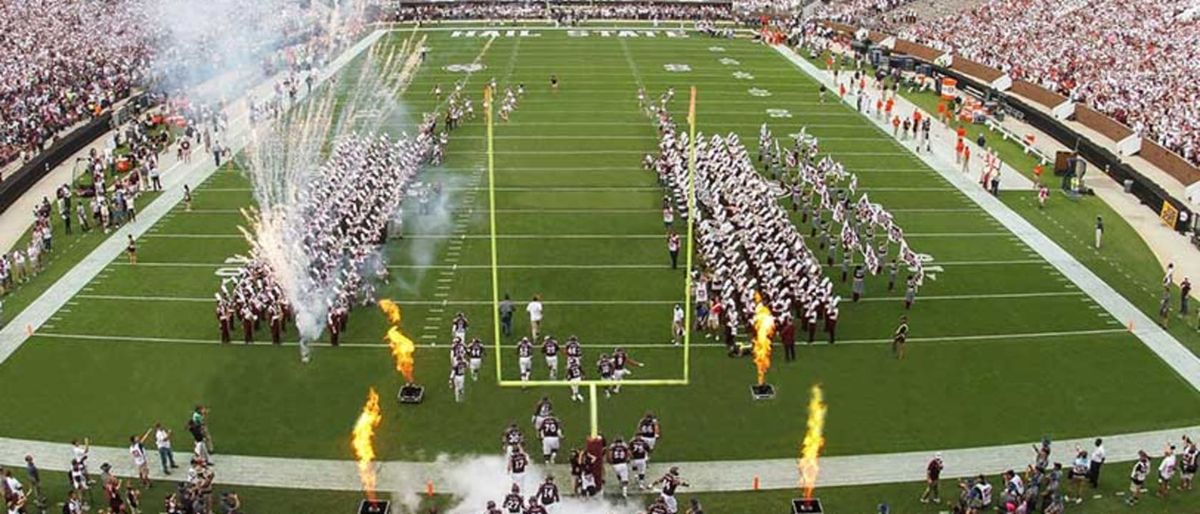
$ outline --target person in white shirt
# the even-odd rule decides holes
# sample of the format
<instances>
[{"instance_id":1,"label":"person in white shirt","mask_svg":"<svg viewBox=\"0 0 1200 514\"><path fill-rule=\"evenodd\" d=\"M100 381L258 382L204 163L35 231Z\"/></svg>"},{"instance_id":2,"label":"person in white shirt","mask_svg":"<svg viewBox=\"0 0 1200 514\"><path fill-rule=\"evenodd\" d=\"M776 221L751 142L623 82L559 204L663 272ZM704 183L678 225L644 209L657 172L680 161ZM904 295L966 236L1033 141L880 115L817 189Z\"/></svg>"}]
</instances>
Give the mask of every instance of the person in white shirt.
<instances>
[{"instance_id":1,"label":"person in white shirt","mask_svg":"<svg viewBox=\"0 0 1200 514\"><path fill-rule=\"evenodd\" d=\"M1101 468L1106 459L1106 453L1102 443L1102 439L1097 438L1094 444L1094 448L1091 454L1089 462L1088 479L1093 489L1097 489L1099 485L1099 479Z\"/></svg>"},{"instance_id":2,"label":"person in white shirt","mask_svg":"<svg viewBox=\"0 0 1200 514\"><path fill-rule=\"evenodd\" d=\"M174 460L171 442L171 431L162 426L161 423L156 423L154 429L156 446L164 474L169 475L170 469L179 468Z\"/></svg>"},{"instance_id":3,"label":"person in white shirt","mask_svg":"<svg viewBox=\"0 0 1200 514\"><path fill-rule=\"evenodd\" d=\"M1158 487L1157 496L1165 498L1169 495L1170 483L1176 471L1175 445L1170 445L1164 454L1164 456L1158 468Z\"/></svg>"},{"instance_id":4,"label":"person in white shirt","mask_svg":"<svg viewBox=\"0 0 1200 514\"><path fill-rule=\"evenodd\" d=\"M133 461L134 467L143 488L147 488L151 485L149 475L148 459L144 447L144 442L155 429L149 429L139 437L135 435L130 437L130 442L129 451Z\"/></svg>"},{"instance_id":5,"label":"person in white shirt","mask_svg":"<svg viewBox=\"0 0 1200 514\"><path fill-rule=\"evenodd\" d=\"M81 445L78 440L72 440L72 458L82 466L83 466L86 473L86 462L90 448L90 441L88 438L84 438Z\"/></svg>"},{"instance_id":6,"label":"person in white shirt","mask_svg":"<svg viewBox=\"0 0 1200 514\"><path fill-rule=\"evenodd\" d=\"M535 295L527 305L526 310L530 319L531 332L533 340L537 340L543 318L543 305L538 295Z\"/></svg>"},{"instance_id":7,"label":"person in white shirt","mask_svg":"<svg viewBox=\"0 0 1200 514\"><path fill-rule=\"evenodd\" d=\"M685 333L684 308L679 304L675 304L673 311L672 338L672 345L679 345Z\"/></svg>"}]
</instances>

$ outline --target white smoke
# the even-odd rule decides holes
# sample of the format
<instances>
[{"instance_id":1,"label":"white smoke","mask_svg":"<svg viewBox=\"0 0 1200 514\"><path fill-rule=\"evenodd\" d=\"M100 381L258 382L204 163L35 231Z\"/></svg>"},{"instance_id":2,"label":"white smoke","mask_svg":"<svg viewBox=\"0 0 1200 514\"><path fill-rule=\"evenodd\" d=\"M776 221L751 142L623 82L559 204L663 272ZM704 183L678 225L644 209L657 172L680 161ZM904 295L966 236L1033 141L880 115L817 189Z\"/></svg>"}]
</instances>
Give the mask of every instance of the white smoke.
<instances>
[{"instance_id":1,"label":"white smoke","mask_svg":"<svg viewBox=\"0 0 1200 514\"><path fill-rule=\"evenodd\" d=\"M505 460L498 456L450 457L442 455L435 461L442 482L438 488L454 496L456 503L445 512L449 514L477 514L484 511L488 501L494 501L499 506L510 491L512 482L506 471ZM554 512L565 514L634 514L644 511L639 506L646 500L638 494L620 504L599 496L587 499L571 496L572 477L565 472L553 474L563 500ZM526 474L524 486L520 492L527 499L536 492L546 475L533 466ZM393 497L410 512L415 512L420 499L420 493L396 493Z\"/></svg>"},{"instance_id":2,"label":"white smoke","mask_svg":"<svg viewBox=\"0 0 1200 514\"><path fill-rule=\"evenodd\" d=\"M461 175L442 175L427 182L421 187L432 187L430 181L439 182L442 188L442 194L431 199L427 207L428 211L424 215L416 201L410 201L404 210L401 220L407 234L415 234L425 236L452 234L455 230L454 216L459 205L467 203L459 201L460 192L474 185L469 178ZM409 239L401 247L400 262L413 266L410 273L399 274L396 284L403 292L417 293L421 282L431 265L441 261L440 251L445 238L419 237Z\"/></svg>"},{"instance_id":3,"label":"white smoke","mask_svg":"<svg viewBox=\"0 0 1200 514\"><path fill-rule=\"evenodd\" d=\"M254 255L269 264L274 276L294 310L297 327L302 340L315 340L321 335L329 309L336 297L337 284L331 281L314 281L310 274L312 254L304 245L309 220L304 210L312 181L318 178L326 150L343 138L352 138L363 132L372 133L406 114L396 98L407 85L419 60L411 37L400 49L375 47L364 58L351 91L344 92L332 87L320 88L313 95L278 118L258 125L253 130L248 148L241 160L251 183L258 210L247 214L251 227L242 231L252 243ZM377 249L365 259L373 264L382 261ZM342 269L338 274L355 274L370 270ZM373 280L373 274L366 273L363 280ZM409 140L402 134L400 141Z\"/></svg>"},{"instance_id":4,"label":"white smoke","mask_svg":"<svg viewBox=\"0 0 1200 514\"><path fill-rule=\"evenodd\" d=\"M164 89L186 88L191 96L212 101L240 96L247 86L266 72L283 70L290 63L303 69L320 65L327 56L325 50L342 41L349 26L343 21L362 11L363 1L336 2L330 7L318 1L305 3L295 0L144 0L144 7L157 38L153 64L154 71Z\"/></svg>"}]
</instances>

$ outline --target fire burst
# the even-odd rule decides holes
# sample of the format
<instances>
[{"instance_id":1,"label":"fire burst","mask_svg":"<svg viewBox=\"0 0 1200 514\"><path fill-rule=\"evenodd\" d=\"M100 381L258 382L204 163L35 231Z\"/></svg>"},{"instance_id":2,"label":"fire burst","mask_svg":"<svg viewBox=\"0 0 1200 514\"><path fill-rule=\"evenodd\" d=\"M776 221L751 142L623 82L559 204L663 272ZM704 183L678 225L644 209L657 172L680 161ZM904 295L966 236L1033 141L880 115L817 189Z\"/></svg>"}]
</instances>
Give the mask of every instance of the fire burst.
<instances>
[{"instance_id":1,"label":"fire burst","mask_svg":"<svg viewBox=\"0 0 1200 514\"><path fill-rule=\"evenodd\" d=\"M387 317L390 325L386 338L396 364L396 369L403 374L407 383L414 383L413 374L415 345L412 340L403 334L399 328L401 321L401 312L399 306L390 299L382 299L377 303Z\"/></svg>"},{"instance_id":2,"label":"fire burst","mask_svg":"<svg viewBox=\"0 0 1200 514\"><path fill-rule=\"evenodd\" d=\"M376 456L373 444L375 429L381 422L381 418L378 394L373 387L369 389L367 399L353 429L351 442L357 461L358 471L363 488L369 500L375 501L376 479L376 474L373 462Z\"/></svg>"},{"instance_id":3,"label":"fire burst","mask_svg":"<svg viewBox=\"0 0 1200 514\"><path fill-rule=\"evenodd\" d=\"M828 405L823 401L823 391L819 385L812 386L808 408L807 431L803 441L799 465L801 477L801 486L804 491L804 499L811 499L820 470L818 458L825 441L823 434Z\"/></svg>"},{"instance_id":4,"label":"fire burst","mask_svg":"<svg viewBox=\"0 0 1200 514\"><path fill-rule=\"evenodd\" d=\"M765 385L765 376L771 365L771 353L772 349L771 340L775 331L775 320L769 308L762 303L761 295L755 293L756 304L753 322L754 333L753 350L754 363L757 369L757 385Z\"/></svg>"}]
</instances>

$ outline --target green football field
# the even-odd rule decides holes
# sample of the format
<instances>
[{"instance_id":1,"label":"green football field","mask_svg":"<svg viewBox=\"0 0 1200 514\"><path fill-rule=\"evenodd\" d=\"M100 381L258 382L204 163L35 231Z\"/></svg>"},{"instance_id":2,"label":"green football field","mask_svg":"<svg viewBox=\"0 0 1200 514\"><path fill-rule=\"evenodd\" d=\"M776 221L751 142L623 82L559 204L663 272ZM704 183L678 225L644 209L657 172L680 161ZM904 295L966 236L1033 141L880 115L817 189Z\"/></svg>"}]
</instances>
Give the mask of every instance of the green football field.
<instances>
[{"instance_id":1,"label":"green football field","mask_svg":"<svg viewBox=\"0 0 1200 514\"><path fill-rule=\"evenodd\" d=\"M793 458L803 434L809 385L822 384L829 404L827 456L956 448L1192 426L1200 422L1200 397L1110 315L932 170L839 102L819 103L816 83L769 48L743 40L605 35L595 30L577 38L554 30L492 40L427 30L430 53L401 100L411 123L389 127L397 133L440 104L429 91L463 80L478 108L485 81L527 88L518 110L494 128L494 181L489 179L482 115L451 134L445 164L425 177L444 183L451 206L444 216L408 216L404 238L386 245L393 276L383 291L404 309L404 330L419 343L415 376L428 390L421 406L386 405L378 450L383 460L431 460L439 454L495 453L500 432L511 420L524 424L539 396L550 395L564 421L568 443L580 442L589 429L588 405L571 403L563 388L502 389L496 385L491 258L495 242L499 291L517 301L516 334L529 332L523 306L535 294L545 298L547 334L580 336L588 362L620 345L645 364L632 378L672 379L684 376L684 350L669 343L672 305L684 299L685 271L670 269L659 205L664 194L640 160L657 146L655 126L635 101L639 85L653 98L670 86L678 92L671 109L683 120L688 86L698 87L698 128L705 133L735 133L752 148L765 121L779 138L804 128L821 139L821 148L858 175L860 188L895 214L913 248L942 268L922 289L910 317L913 333L907 359L894 361L887 343L903 310L900 291L887 291L886 277L869 278L864 302L843 302L838 344L801 346L797 362L784 363L780 351L767 378L779 391L774 401L753 402L748 390L756 375L749 359L730 359L714 340L692 334L689 386L627 388L617 397L599 400L599 429L608 436L628 435L647 409L662 417L664 436L656 461ZM96 445L118 446L156 420L181 428L193 404L211 405L211 431L222 454L349 459L348 434L368 386L393 395L402 382L381 339L387 323L371 306L353 311L342 348L318 347L312 364L302 365L294 344L273 348L264 328L253 345L219 345L213 298L228 258L247 251L239 209L254 204L248 179L230 166L197 187L191 213L179 206L140 241L136 267L118 258L0 368L0 380L15 387L0 399L0 435L60 442L88 435ZM468 382L466 403L456 405L446 383L450 321L456 311L465 312L489 351L480 381ZM515 337L500 341L504 379L516 379ZM404 30L380 42L397 48L412 33ZM471 75L456 70L477 60L486 68ZM1137 380L1088 380L1089 372ZM541 359L535 359L535 378L547 378ZM548 88L551 73L562 81L557 93ZM831 275L845 297L850 288Z\"/></svg>"}]
</instances>

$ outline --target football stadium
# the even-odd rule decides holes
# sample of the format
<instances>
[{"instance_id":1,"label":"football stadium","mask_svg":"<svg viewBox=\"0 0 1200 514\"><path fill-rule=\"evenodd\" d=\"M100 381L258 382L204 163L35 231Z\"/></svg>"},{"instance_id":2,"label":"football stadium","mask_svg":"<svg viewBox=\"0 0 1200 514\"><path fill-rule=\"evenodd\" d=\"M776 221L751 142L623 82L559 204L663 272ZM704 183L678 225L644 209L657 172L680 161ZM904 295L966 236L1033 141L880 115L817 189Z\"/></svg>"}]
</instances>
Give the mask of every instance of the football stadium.
<instances>
[{"instance_id":1,"label":"football stadium","mask_svg":"<svg viewBox=\"0 0 1200 514\"><path fill-rule=\"evenodd\" d=\"M0 455L5 503L9 513L699 514L704 513L1186 513L1200 510L1192 483L1200 453L1200 313L1190 278L1200 279L1199 3L1184 0L450 1L372 0L5 0L0 9Z\"/></svg>"}]
</instances>

